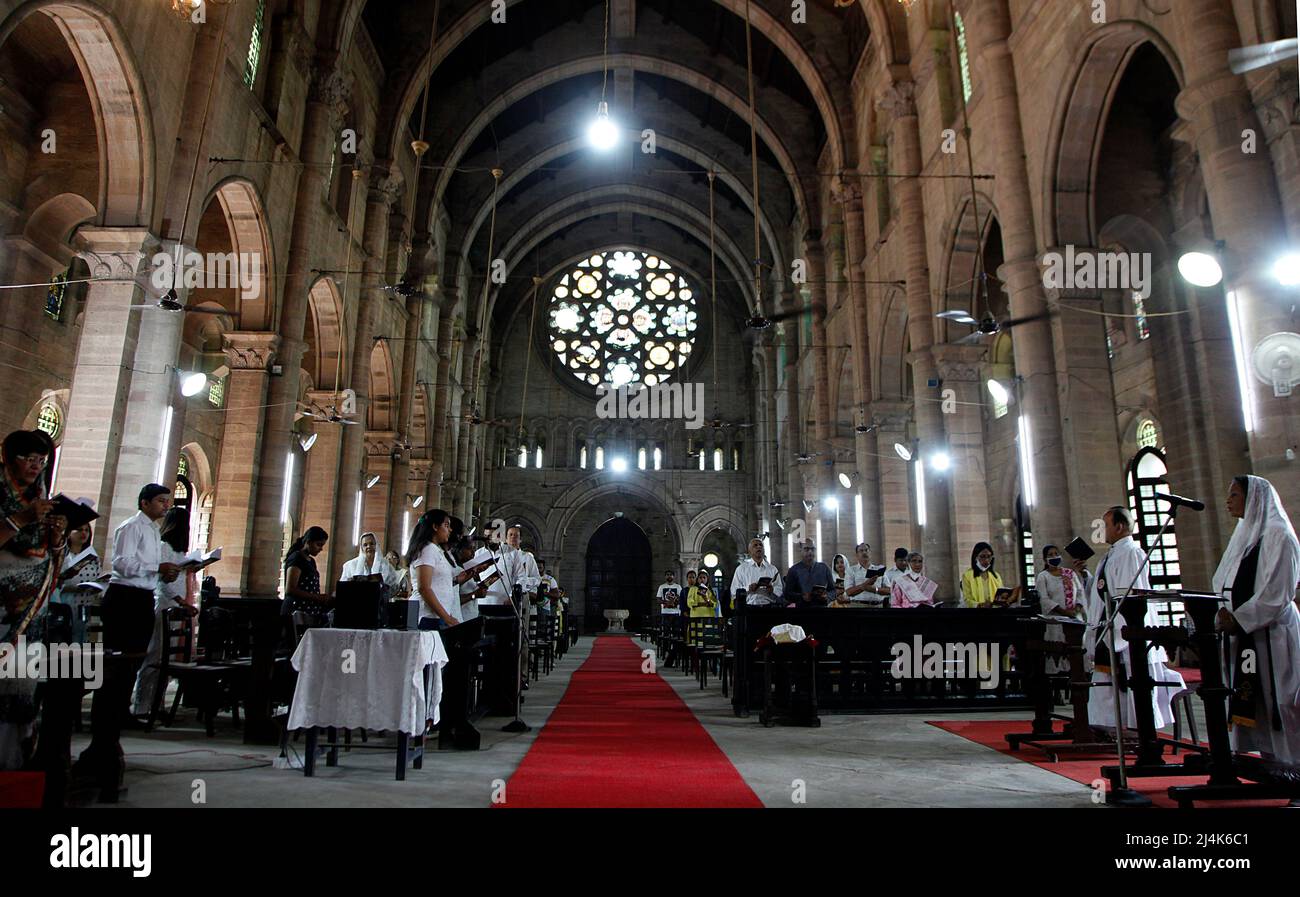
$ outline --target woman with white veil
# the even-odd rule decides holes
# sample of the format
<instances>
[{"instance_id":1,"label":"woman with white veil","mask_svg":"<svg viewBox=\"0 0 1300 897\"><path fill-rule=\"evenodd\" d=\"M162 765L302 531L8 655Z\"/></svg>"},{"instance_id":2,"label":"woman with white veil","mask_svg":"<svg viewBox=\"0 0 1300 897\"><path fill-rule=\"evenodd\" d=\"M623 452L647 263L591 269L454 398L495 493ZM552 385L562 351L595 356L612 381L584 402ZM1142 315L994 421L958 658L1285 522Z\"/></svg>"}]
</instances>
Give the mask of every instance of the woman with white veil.
<instances>
[{"instance_id":1,"label":"woman with white veil","mask_svg":"<svg viewBox=\"0 0 1300 897\"><path fill-rule=\"evenodd\" d=\"M1232 635L1232 668L1229 673L1233 693L1230 703L1233 748L1241 752L1258 751L1265 757L1291 764L1300 763L1300 616L1294 604L1300 578L1300 544L1273 485L1261 477L1247 476L1233 478L1226 507L1239 521L1213 578L1215 593L1229 597L1231 606L1219 609L1215 627Z\"/></svg>"}]
</instances>

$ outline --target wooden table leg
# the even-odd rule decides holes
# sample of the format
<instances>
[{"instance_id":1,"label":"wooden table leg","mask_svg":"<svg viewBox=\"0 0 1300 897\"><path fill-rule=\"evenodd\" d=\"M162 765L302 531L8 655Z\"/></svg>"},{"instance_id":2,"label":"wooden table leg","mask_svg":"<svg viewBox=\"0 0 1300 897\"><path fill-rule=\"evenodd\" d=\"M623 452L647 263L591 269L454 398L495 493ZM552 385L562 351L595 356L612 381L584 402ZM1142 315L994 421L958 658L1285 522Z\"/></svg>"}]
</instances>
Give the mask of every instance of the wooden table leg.
<instances>
[{"instance_id":1,"label":"wooden table leg","mask_svg":"<svg viewBox=\"0 0 1300 897\"><path fill-rule=\"evenodd\" d=\"M338 760L338 753L337 732L335 727L327 727L327 735L330 745L326 758L326 765L329 767L336 767Z\"/></svg>"},{"instance_id":2,"label":"wooden table leg","mask_svg":"<svg viewBox=\"0 0 1300 897\"><path fill-rule=\"evenodd\" d=\"M396 778L399 781L404 781L406 772L407 755L409 744L409 738L408 733L399 731L397 742L397 755Z\"/></svg>"}]
</instances>

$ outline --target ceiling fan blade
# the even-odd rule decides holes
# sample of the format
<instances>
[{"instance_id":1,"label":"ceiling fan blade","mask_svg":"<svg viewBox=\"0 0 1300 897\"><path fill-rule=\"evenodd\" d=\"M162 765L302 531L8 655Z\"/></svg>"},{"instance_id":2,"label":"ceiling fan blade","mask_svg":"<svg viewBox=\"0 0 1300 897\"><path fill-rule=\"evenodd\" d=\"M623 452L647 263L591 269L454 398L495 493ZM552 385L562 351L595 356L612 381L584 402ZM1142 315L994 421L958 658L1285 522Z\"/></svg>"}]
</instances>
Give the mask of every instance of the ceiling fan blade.
<instances>
[{"instance_id":1,"label":"ceiling fan blade","mask_svg":"<svg viewBox=\"0 0 1300 897\"><path fill-rule=\"evenodd\" d=\"M1240 74L1278 63L1296 57L1300 46L1296 38L1292 38L1234 49L1228 52L1228 61L1230 69L1234 74Z\"/></svg>"},{"instance_id":2,"label":"ceiling fan blade","mask_svg":"<svg viewBox=\"0 0 1300 897\"><path fill-rule=\"evenodd\" d=\"M979 345L983 343L983 338L987 335L979 330L956 341L955 344L960 345Z\"/></svg>"},{"instance_id":3,"label":"ceiling fan blade","mask_svg":"<svg viewBox=\"0 0 1300 897\"><path fill-rule=\"evenodd\" d=\"M978 324L977 320L967 312L960 310L947 310L936 314L936 317L954 323L970 326L974 326Z\"/></svg>"},{"instance_id":4,"label":"ceiling fan blade","mask_svg":"<svg viewBox=\"0 0 1300 897\"><path fill-rule=\"evenodd\" d=\"M1009 319L999 323L999 331L1024 324L1045 320L1051 317L1052 313L1050 311L1039 314L1021 318Z\"/></svg>"}]
</instances>

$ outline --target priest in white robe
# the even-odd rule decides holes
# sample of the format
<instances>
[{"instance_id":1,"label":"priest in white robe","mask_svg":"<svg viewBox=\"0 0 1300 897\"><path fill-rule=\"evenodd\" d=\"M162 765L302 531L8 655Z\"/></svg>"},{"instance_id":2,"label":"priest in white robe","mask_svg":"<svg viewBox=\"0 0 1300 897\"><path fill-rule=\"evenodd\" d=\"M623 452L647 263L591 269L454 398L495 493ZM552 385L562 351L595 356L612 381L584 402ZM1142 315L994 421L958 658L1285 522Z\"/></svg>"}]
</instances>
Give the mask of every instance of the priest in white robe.
<instances>
[{"instance_id":1,"label":"priest in white robe","mask_svg":"<svg viewBox=\"0 0 1300 897\"><path fill-rule=\"evenodd\" d=\"M1216 627L1231 634L1233 666L1230 682L1234 688L1232 740L1234 750L1258 753L1288 764L1300 764L1300 616L1294 604L1300 578L1300 542L1273 486L1265 479L1249 476L1235 478L1230 487L1227 505L1229 513L1239 520L1213 579L1215 592L1230 599L1230 605L1219 611ZM1243 669L1241 652L1248 647L1254 652L1254 663Z\"/></svg>"},{"instance_id":2,"label":"priest in white robe","mask_svg":"<svg viewBox=\"0 0 1300 897\"><path fill-rule=\"evenodd\" d=\"M1106 630L1107 605L1132 590L1151 589L1146 554L1132 536L1132 523L1127 509L1114 506L1104 514L1106 540L1112 546L1102 560L1087 594L1087 631L1084 642L1088 659L1094 663L1088 709L1091 725L1112 727L1116 725L1114 699L1107 660L1110 637ZM1154 686L1152 697L1155 725L1158 730L1173 723L1172 702L1186 688L1181 675L1166 667L1167 655L1163 648L1152 646L1147 654L1146 661ZM1127 640L1122 637L1123 617L1117 615L1114 628L1114 651L1122 659L1127 671L1135 668ZM1131 688L1119 694L1124 727L1136 727L1133 692ZM1151 627L1161 625L1154 607L1149 601L1144 625Z\"/></svg>"}]
</instances>

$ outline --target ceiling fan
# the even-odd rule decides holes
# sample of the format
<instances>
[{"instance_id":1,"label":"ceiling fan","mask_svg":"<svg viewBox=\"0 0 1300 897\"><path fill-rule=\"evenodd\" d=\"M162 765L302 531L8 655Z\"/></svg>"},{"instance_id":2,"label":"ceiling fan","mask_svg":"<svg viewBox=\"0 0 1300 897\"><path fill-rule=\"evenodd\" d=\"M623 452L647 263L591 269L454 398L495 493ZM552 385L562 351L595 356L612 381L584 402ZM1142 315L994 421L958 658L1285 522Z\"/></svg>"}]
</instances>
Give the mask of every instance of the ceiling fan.
<instances>
[{"instance_id":1,"label":"ceiling fan","mask_svg":"<svg viewBox=\"0 0 1300 897\"><path fill-rule=\"evenodd\" d=\"M755 425L751 423L737 423L725 422L717 418L704 421L703 426L711 429L718 430L730 428L743 429L751 428Z\"/></svg>"},{"instance_id":2,"label":"ceiling fan","mask_svg":"<svg viewBox=\"0 0 1300 897\"><path fill-rule=\"evenodd\" d=\"M1295 37L1262 44L1247 46L1230 50L1228 54L1229 69L1235 74L1240 74L1296 58L1300 44Z\"/></svg>"},{"instance_id":3,"label":"ceiling fan","mask_svg":"<svg viewBox=\"0 0 1300 897\"><path fill-rule=\"evenodd\" d=\"M160 310L170 312L183 312L195 314L224 315L231 315L232 313L224 308L218 309L213 309L197 307L190 307L180 302L179 297L175 289L169 289L154 303L128 306L128 311L153 310Z\"/></svg>"},{"instance_id":4,"label":"ceiling fan","mask_svg":"<svg viewBox=\"0 0 1300 897\"><path fill-rule=\"evenodd\" d=\"M815 458L819 457L823 453L819 452L808 452L804 451L796 454L795 459L796 463L803 464L812 463Z\"/></svg>"},{"instance_id":5,"label":"ceiling fan","mask_svg":"<svg viewBox=\"0 0 1300 897\"><path fill-rule=\"evenodd\" d=\"M937 313L936 317L958 325L976 327L974 332L956 341L959 344L967 345L980 343L984 337L991 336L1020 325L1047 319L1051 316L1050 312L1019 318L1011 318L1000 321L987 314L983 319L978 320L965 311L953 309Z\"/></svg>"}]
</instances>

